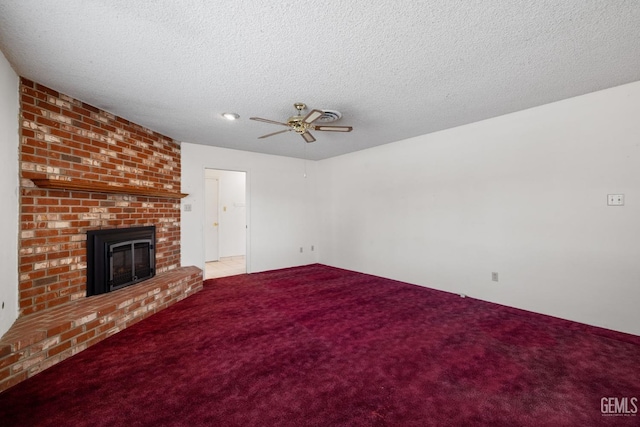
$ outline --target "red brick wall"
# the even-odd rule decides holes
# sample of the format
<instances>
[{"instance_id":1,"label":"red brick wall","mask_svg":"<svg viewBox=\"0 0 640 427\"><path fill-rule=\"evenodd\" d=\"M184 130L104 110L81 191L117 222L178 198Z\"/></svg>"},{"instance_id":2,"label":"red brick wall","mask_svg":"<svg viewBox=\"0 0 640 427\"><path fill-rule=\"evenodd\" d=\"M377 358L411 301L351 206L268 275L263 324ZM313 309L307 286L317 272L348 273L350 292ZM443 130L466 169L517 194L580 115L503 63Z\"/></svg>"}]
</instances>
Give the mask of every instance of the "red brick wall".
<instances>
[{"instance_id":1,"label":"red brick wall","mask_svg":"<svg viewBox=\"0 0 640 427\"><path fill-rule=\"evenodd\" d=\"M90 229L156 225L156 265L158 274L180 266L180 199L121 194L108 194L86 191L49 190L35 187L32 179L50 178L64 180L111 183L174 193L180 193L180 146L176 141L26 79L21 79L21 212L19 262L19 295L21 316L86 297L86 231Z\"/></svg>"}]
</instances>

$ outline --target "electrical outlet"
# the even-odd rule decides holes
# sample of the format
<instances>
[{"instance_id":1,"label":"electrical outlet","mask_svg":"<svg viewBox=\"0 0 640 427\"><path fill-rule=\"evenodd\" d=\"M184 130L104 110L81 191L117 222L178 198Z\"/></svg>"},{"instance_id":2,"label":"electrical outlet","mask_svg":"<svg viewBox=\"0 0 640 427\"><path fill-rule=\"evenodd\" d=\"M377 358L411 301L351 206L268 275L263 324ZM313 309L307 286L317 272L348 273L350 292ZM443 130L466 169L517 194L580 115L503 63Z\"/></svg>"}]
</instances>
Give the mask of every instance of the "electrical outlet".
<instances>
[{"instance_id":1,"label":"electrical outlet","mask_svg":"<svg viewBox=\"0 0 640 427\"><path fill-rule=\"evenodd\" d=\"M300 253L303 253L303 247L300 247Z\"/></svg>"},{"instance_id":2,"label":"electrical outlet","mask_svg":"<svg viewBox=\"0 0 640 427\"><path fill-rule=\"evenodd\" d=\"M314 245L311 245L311 251L312 251L316 250L314 249Z\"/></svg>"},{"instance_id":3,"label":"electrical outlet","mask_svg":"<svg viewBox=\"0 0 640 427\"><path fill-rule=\"evenodd\" d=\"M624 206L624 194L608 194L607 197L607 205L610 206Z\"/></svg>"},{"instance_id":4,"label":"electrical outlet","mask_svg":"<svg viewBox=\"0 0 640 427\"><path fill-rule=\"evenodd\" d=\"M184 211L187 212L191 212L192 210L192 205L190 204L185 204L184 207Z\"/></svg>"},{"instance_id":5,"label":"electrical outlet","mask_svg":"<svg viewBox=\"0 0 640 427\"><path fill-rule=\"evenodd\" d=\"M492 271L491 276L492 281L497 282L499 281L499 277L497 272L493 272Z\"/></svg>"}]
</instances>

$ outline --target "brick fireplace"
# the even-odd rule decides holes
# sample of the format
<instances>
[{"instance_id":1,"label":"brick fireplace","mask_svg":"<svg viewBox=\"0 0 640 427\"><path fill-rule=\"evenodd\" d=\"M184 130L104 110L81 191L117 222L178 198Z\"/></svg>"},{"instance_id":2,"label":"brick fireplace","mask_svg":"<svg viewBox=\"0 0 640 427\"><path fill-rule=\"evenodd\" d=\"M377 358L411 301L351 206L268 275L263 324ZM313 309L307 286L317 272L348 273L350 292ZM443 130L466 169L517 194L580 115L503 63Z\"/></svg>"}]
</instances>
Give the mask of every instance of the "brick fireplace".
<instances>
[{"instance_id":1,"label":"brick fireplace","mask_svg":"<svg viewBox=\"0 0 640 427\"><path fill-rule=\"evenodd\" d=\"M20 317L0 342L0 391L202 288L202 272L194 267L180 267L180 197L180 144L172 139L26 79L21 79L20 209L19 262L19 301ZM107 294L87 298L87 230L155 226L155 277L136 285ZM33 324L41 329L33 331ZM84 301L94 299L90 304Z\"/></svg>"},{"instance_id":2,"label":"brick fireplace","mask_svg":"<svg viewBox=\"0 0 640 427\"><path fill-rule=\"evenodd\" d=\"M21 219L19 265L20 271L19 300L21 313L26 315L86 296L86 231L91 229L157 225L156 265L158 274L178 267L180 262L180 146L175 141L35 83L23 79L21 83L22 129L21 156ZM107 184L123 192L110 194L85 190L64 190L64 183L78 181L91 185ZM169 197L148 197L128 194L125 186L166 192ZM60 189L39 188L33 182L41 179L60 180Z\"/></svg>"}]
</instances>

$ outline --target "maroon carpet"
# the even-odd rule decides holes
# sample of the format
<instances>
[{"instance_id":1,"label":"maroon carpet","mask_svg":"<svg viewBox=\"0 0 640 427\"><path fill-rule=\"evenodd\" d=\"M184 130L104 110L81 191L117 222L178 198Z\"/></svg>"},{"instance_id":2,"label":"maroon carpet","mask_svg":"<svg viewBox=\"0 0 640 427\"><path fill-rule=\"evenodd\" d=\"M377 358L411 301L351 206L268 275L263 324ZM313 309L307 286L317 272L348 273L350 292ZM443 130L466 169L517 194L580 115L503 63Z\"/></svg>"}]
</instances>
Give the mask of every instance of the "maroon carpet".
<instances>
[{"instance_id":1,"label":"maroon carpet","mask_svg":"<svg viewBox=\"0 0 640 427\"><path fill-rule=\"evenodd\" d=\"M0 394L0 424L4 426L412 426L440 425L539 426L640 425L640 414L634 414L630 398L640 398L640 342L639 338L380 278L319 265L207 281L203 291ZM602 407L602 398L614 398L610 406ZM627 415L619 414L626 397Z\"/></svg>"}]
</instances>

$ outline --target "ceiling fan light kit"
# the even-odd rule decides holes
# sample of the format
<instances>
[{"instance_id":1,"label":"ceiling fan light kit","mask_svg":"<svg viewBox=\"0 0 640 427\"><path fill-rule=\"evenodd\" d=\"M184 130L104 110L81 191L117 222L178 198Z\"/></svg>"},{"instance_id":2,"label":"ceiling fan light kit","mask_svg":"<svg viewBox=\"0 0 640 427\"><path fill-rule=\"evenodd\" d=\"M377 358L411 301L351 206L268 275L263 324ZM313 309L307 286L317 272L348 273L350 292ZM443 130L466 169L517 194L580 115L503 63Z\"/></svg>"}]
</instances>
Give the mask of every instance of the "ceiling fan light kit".
<instances>
[{"instance_id":1,"label":"ceiling fan light kit","mask_svg":"<svg viewBox=\"0 0 640 427\"><path fill-rule=\"evenodd\" d=\"M301 135L305 142L310 143L316 141L315 137L308 130L320 131L343 132L348 132L352 131L352 126L315 125L314 122L331 122L337 120L342 117L341 113L333 110L323 110L313 109L303 117L302 112L308 107L303 103L295 103L296 114L288 118L286 123L255 117L250 117L250 119L267 123L280 125L288 127L288 129L261 136L257 139L262 139L286 132L293 131Z\"/></svg>"}]
</instances>

